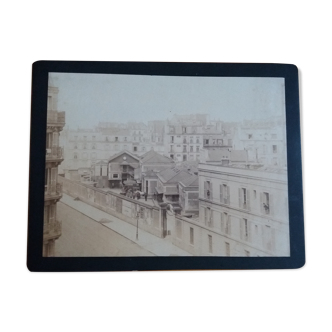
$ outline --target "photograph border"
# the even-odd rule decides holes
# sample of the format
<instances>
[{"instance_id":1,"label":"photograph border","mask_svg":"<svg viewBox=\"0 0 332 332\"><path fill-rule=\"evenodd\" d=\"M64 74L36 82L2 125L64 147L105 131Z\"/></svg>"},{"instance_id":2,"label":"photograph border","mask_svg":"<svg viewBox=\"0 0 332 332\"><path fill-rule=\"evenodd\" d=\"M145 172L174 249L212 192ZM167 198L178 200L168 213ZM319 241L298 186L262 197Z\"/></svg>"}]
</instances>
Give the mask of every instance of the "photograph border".
<instances>
[{"instance_id":1,"label":"photograph border","mask_svg":"<svg viewBox=\"0 0 332 332\"><path fill-rule=\"evenodd\" d=\"M28 235L27 266L30 271L40 272L91 271L120 271L179 270L262 269L292 269L302 267L305 263L304 225L302 175L300 121L298 69L295 65L289 64L233 63L177 63L155 62L105 62L83 61L38 61L32 64L32 82L30 140L29 198L28 209ZM275 77L284 78L285 84L288 188L290 257L227 257L213 256L177 257L61 257L42 257L43 237L44 182L46 137L48 76L50 72L143 75L207 77Z\"/></svg>"}]
</instances>

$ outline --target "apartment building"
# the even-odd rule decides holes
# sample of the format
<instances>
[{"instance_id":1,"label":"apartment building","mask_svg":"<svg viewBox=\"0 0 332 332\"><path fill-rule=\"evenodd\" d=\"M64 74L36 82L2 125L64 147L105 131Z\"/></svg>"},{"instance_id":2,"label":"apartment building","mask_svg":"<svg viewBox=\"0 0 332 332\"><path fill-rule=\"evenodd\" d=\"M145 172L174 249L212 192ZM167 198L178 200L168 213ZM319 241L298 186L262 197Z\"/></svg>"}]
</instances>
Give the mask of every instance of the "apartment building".
<instances>
[{"instance_id":1,"label":"apartment building","mask_svg":"<svg viewBox=\"0 0 332 332\"><path fill-rule=\"evenodd\" d=\"M59 91L57 87L49 86L48 91L47 117L46 136L46 149L45 184L44 207L43 249L43 257L50 257L54 256L55 242L61 235L61 222L57 220L56 209L56 204L62 196L62 189L60 183L58 183L58 167L63 160L63 148L59 146L59 136L65 124L65 112L59 112L57 109L57 100Z\"/></svg>"}]
</instances>

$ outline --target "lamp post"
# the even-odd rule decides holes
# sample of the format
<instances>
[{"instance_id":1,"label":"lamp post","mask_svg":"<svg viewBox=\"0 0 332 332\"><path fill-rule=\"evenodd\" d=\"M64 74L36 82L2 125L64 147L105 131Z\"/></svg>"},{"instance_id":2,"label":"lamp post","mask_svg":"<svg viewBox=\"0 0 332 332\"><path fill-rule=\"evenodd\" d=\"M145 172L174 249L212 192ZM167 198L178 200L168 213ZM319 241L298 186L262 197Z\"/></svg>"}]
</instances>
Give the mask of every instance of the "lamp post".
<instances>
[{"instance_id":1,"label":"lamp post","mask_svg":"<svg viewBox=\"0 0 332 332\"><path fill-rule=\"evenodd\" d=\"M137 221L136 234L136 239L138 242L138 224L139 216L139 212L137 212L137 216L135 217L137 217Z\"/></svg>"}]
</instances>

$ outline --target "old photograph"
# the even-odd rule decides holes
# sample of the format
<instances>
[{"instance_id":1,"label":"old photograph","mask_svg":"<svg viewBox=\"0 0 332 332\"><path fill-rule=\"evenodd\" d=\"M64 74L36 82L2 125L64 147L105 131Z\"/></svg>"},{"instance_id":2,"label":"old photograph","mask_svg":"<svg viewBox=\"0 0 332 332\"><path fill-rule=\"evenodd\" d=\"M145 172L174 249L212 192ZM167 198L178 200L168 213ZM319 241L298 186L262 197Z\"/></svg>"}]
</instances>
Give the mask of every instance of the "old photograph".
<instances>
[{"instance_id":1,"label":"old photograph","mask_svg":"<svg viewBox=\"0 0 332 332\"><path fill-rule=\"evenodd\" d=\"M284 78L270 77L204 77L102 74L50 73L48 83L43 249L43 257L209 256L260 257L290 257L285 105L285 89Z\"/></svg>"}]
</instances>

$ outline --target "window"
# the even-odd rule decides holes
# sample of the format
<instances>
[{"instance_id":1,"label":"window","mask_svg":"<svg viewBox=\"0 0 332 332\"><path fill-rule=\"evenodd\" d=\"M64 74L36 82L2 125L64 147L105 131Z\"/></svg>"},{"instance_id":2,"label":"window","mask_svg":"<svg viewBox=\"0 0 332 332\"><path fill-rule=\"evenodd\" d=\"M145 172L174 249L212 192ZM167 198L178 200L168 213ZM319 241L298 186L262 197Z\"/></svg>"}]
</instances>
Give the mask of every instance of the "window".
<instances>
[{"instance_id":1,"label":"window","mask_svg":"<svg viewBox=\"0 0 332 332\"><path fill-rule=\"evenodd\" d=\"M183 152L187 152L187 146L185 145L183 145Z\"/></svg>"},{"instance_id":2,"label":"window","mask_svg":"<svg viewBox=\"0 0 332 332\"><path fill-rule=\"evenodd\" d=\"M227 184L224 184L220 185L220 202L223 204L229 204L229 186L225 185Z\"/></svg>"},{"instance_id":3,"label":"window","mask_svg":"<svg viewBox=\"0 0 332 332\"><path fill-rule=\"evenodd\" d=\"M137 147L135 145L133 148L134 153L135 152L137 151Z\"/></svg>"},{"instance_id":4,"label":"window","mask_svg":"<svg viewBox=\"0 0 332 332\"><path fill-rule=\"evenodd\" d=\"M196 146L196 151L198 154L199 150L199 146Z\"/></svg>"},{"instance_id":5,"label":"window","mask_svg":"<svg viewBox=\"0 0 332 332\"><path fill-rule=\"evenodd\" d=\"M186 144L187 144L187 141L185 136L183 139L183 143Z\"/></svg>"},{"instance_id":6,"label":"window","mask_svg":"<svg viewBox=\"0 0 332 332\"><path fill-rule=\"evenodd\" d=\"M241 209L249 209L249 191L245 188L239 188L239 205Z\"/></svg>"},{"instance_id":7,"label":"window","mask_svg":"<svg viewBox=\"0 0 332 332\"><path fill-rule=\"evenodd\" d=\"M171 143L174 143L174 136L171 136Z\"/></svg>"},{"instance_id":8,"label":"window","mask_svg":"<svg viewBox=\"0 0 332 332\"><path fill-rule=\"evenodd\" d=\"M231 229L230 218L228 214L226 213L224 213L225 221L225 233L228 235L232 234L231 233Z\"/></svg>"},{"instance_id":9,"label":"window","mask_svg":"<svg viewBox=\"0 0 332 332\"><path fill-rule=\"evenodd\" d=\"M73 157L76 161L78 158L78 154L76 153L75 152Z\"/></svg>"},{"instance_id":10,"label":"window","mask_svg":"<svg viewBox=\"0 0 332 332\"><path fill-rule=\"evenodd\" d=\"M174 159L174 155L172 154L170 154L170 158Z\"/></svg>"},{"instance_id":11,"label":"window","mask_svg":"<svg viewBox=\"0 0 332 332\"><path fill-rule=\"evenodd\" d=\"M190 228L190 244L193 245L194 243L194 230L191 226Z\"/></svg>"},{"instance_id":12,"label":"window","mask_svg":"<svg viewBox=\"0 0 332 332\"><path fill-rule=\"evenodd\" d=\"M262 203L262 212L265 214L270 214L270 197L269 193L265 192L263 192L261 197Z\"/></svg>"},{"instance_id":13,"label":"window","mask_svg":"<svg viewBox=\"0 0 332 332\"><path fill-rule=\"evenodd\" d=\"M199 144L199 138L196 138L196 144Z\"/></svg>"},{"instance_id":14,"label":"window","mask_svg":"<svg viewBox=\"0 0 332 332\"><path fill-rule=\"evenodd\" d=\"M212 227L213 225L213 210L212 212L211 208L207 207L205 209L205 221L206 225L209 225L207 226Z\"/></svg>"},{"instance_id":15,"label":"window","mask_svg":"<svg viewBox=\"0 0 332 332\"><path fill-rule=\"evenodd\" d=\"M253 135L252 134L248 134L248 139L252 139Z\"/></svg>"},{"instance_id":16,"label":"window","mask_svg":"<svg viewBox=\"0 0 332 332\"><path fill-rule=\"evenodd\" d=\"M127 141L127 137L124 137L124 141Z\"/></svg>"},{"instance_id":17,"label":"window","mask_svg":"<svg viewBox=\"0 0 332 332\"><path fill-rule=\"evenodd\" d=\"M277 145L273 145L272 147L273 149L273 153L277 153L278 152L277 149Z\"/></svg>"},{"instance_id":18,"label":"window","mask_svg":"<svg viewBox=\"0 0 332 332\"><path fill-rule=\"evenodd\" d=\"M186 133L187 128L186 127L182 127L182 132L185 133Z\"/></svg>"},{"instance_id":19,"label":"window","mask_svg":"<svg viewBox=\"0 0 332 332\"><path fill-rule=\"evenodd\" d=\"M183 155L183 161L186 161L187 159L187 155Z\"/></svg>"},{"instance_id":20,"label":"window","mask_svg":"<svg viewBox=\"0 0 332 332\"><path fill-rule=\"evenodd\" d=\"M190 144L193 144L193 140L194 139L190 138Z\"/></svg>"},{"instance_id":21,"label":"window","mask_svg":"<svg viewBox=\"0 0 332 332\"><path fill-rule=\"evenodd\" d=\"M244 235L244 240L248 241L249 239L249 233L248 224L248 220L244 218L243 219Z\"/></svg>"},{"instance_id":22,"label":"window","mask_svg":"<svg viewBox=\"0 0 332 332\"><path fill-rule=\"evenodd\" d=\"M190 146L190 152L195 152L193 150L193 146Z\"/></svg>"},{"instance_id":23,"label":"window","mask_svg":"<svg viewBox=\"0 0 332 332\"><path fill-rule=\"evenodd\" d=\"M115 179L119 178L119 175L118 174L114 174L111 176Z\"/></svg>"},{"instance_id":24,"label":"window","mask_svg":"<svg viewBox=\"0 0 332 332\"><path fill-rule=\"evenodd\" d=\"M273 242L272 234L272 230L270 226L266 225L264 229L264 245L266 249L270 251L272 250Z\"/></svg>"},{"instance_id":25,"label":"window","mask_svg":"<svg viewBox=\"0 0 332 332\"><path fill-rule=\"evenodd\" d=\"M95 149L96 147L94 142L92 145L92 149Z\"/></svg>"},{"instance_id":26,"label":"window","mask_svg":"<svg viewBox=\"0 0 332 332\"><path fill-rule=\"evenodd\" d=\"M204 184L204 198L209 199L209 200L212 199L212 183L209 181L205 181Z\"/></svg>"},{"instance_id":27,"label":"window","mask_svg":"<svg viewBox=\"0 0 332 332\"><path fill-rule=\"evenodd\" d=\"M209 144L209 139L204 139L204 144L207 145Z\"/></svg>"},{"instance_id":28,"label":"window","mask_svg":"<svg viewBox=\"0 0 332 332\"><path fill-rule=\"evenodd\" d=\"M115 141L117 142L118 141L118 137L115 137Z\"/></svg>"},{"instance_id":29,"label":"window","mask_svg":"<svg viewBox=\"0 0 332 332\"><path fill-rule=\"evenodd\" d=\"M211 253L213 252L212 240L212 236L210 235L208 235L208 243L209 249L208 247L209 253Z\"/></svg>"}]
</instances>

